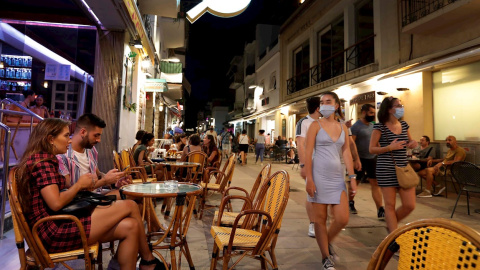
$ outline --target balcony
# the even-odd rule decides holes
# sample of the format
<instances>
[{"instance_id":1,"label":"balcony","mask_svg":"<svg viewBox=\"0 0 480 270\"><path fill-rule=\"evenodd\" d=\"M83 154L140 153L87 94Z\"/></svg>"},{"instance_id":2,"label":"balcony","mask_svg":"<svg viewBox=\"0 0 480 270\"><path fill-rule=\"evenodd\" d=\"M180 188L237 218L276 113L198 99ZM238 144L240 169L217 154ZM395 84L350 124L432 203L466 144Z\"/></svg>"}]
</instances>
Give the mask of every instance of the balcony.
<instances>
[{"instance_id":1,"label":"balcony","mask_svg":"<svg viewBox=\"0 0 480 270\"><path fill-rule=\"evenodd\" d=\"M291 94L324 81L328 80L367 65L374 63L375 59L374 54L374 39L375 35L370 35L344 50L333 55L307 70L287 80L287 93Z\"/></svg>"},{"instance_id":2,"label":"balcony","mask_svg":"<svg viewBox=\"0 0 480 270\"><path fill-rule=\"evenodd\" d=\"M414 34L421 34L443 29L456 23L472 19L476 19L480 10L480 0L401 0L402 31L405 33Z\"/></svg>"},{"instance_id":3,"label":"balcony","mask_svg":"<svg viewBox=\"0 0 480 270\"><path fill-rule=\"evenodd\" d=\"M244 75L248 76L251 75L255 73L255 65L249 65L250 66L247 66L246 70L246 74Z\"/></svg>"}]
</instances>

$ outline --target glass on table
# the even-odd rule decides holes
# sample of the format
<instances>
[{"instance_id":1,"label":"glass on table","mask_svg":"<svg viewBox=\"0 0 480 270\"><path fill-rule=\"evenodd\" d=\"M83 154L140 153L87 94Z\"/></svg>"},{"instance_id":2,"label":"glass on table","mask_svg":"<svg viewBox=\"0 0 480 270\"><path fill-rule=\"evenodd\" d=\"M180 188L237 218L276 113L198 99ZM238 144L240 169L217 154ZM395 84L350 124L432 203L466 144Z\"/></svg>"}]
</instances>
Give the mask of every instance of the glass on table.
<instances>
[{"instance_id":1,"label":"glass on table","mask_svg":"<svg viewBox=\"0 0 480 270\"><path fill-rule=\"evenodd\" d=\"M178 181L176 180L169 180L165 181L165 188L169 190L177 189L178 187Z\"/></svg>"}]
</instances>

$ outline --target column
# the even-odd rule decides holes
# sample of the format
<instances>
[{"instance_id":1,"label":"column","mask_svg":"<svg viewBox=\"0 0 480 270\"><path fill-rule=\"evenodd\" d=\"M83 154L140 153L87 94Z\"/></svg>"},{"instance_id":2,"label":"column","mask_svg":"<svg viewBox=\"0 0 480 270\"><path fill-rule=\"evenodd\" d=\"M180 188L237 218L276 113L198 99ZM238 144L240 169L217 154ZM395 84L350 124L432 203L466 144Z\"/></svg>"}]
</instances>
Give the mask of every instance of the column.
<instances>
[{"instance_id":1,"label":"column","mask_svg":"<svg viewBox=\"0 0 480 270\"><path fill-rule=\"evenodd\" d=\"M101 143L96 146L98 153L98 163L100 171L106 171L113 168L112 151L116 149L119 136L118 128L120 108L119 105L121 101L121 86L124 44L124 32L109 31L104 33L98 33L101 35L97 37L96 54L95 61L95 77L92 102L92 112L104 120L107 125L103 131Z\"/></svg>"}]
</instances>

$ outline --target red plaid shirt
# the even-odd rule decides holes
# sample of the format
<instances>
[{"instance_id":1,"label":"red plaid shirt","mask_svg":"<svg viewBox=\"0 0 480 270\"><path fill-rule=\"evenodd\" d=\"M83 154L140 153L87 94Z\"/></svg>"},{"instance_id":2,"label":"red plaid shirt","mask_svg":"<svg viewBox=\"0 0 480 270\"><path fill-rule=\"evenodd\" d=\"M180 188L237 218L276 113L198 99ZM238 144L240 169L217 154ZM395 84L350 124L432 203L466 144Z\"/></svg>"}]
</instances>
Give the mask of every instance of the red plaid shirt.
<instances>
[{"instance_id":1,"label":"red plaid shirt","mask_svg":"<svg viewBox=\"0 0 480 270\"><path fill-rule=\"evenodd\" d=\"M53 155L41 152L33 155L27 160L27 167L31 172L32 203L31 212L25 214L31 228L36 222L42 218L50 216L51 211L41 195L41 189L50 185L56 184L60 190L64 189L66 185L65 177L60 174L58 168L59 166L57 158ZM82 247L82 242L80 236L79 229L73 221L49 221L41 224L38 228L38 234L48 252L56 253L76 249ZM91 216L79 218L83 226L88 239L91 226Z\"/></svg>"}]
</instances>

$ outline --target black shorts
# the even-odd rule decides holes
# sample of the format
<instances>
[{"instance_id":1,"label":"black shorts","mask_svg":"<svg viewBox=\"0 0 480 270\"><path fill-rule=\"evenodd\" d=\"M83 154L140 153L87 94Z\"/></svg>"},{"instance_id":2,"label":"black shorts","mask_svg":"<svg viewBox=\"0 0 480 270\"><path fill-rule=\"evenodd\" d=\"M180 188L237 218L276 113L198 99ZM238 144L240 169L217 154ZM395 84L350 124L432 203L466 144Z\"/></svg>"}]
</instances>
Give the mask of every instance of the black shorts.
<instances>
[{"instance_id":1,"label":"black shorts","mask_svg":"<svg viewBox=\"0 0 480 270\"><path fill-rule=\"evenodd\" d=\"M248 149L249 145L247 144L239 144L239 152L243 152L242 151L246 153L248 153Z\"/></svg>"},{"instance_id":2,"label":"black shorts","mask_svg":"<svg viewBox=\"0 0 480 270\"><path fill-rule=\"evenodd\" d=\"M376 166L377 158L371 159L366 159L360 158L360 159L362 166L362 171L356 171L357 177L357 179L361 180L362 179L365 174L367 176L365 177L372 179L376 179Z\"/></svg>"}]
</instances>

